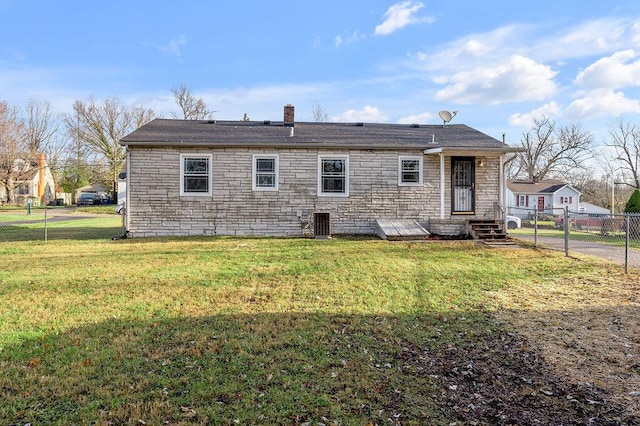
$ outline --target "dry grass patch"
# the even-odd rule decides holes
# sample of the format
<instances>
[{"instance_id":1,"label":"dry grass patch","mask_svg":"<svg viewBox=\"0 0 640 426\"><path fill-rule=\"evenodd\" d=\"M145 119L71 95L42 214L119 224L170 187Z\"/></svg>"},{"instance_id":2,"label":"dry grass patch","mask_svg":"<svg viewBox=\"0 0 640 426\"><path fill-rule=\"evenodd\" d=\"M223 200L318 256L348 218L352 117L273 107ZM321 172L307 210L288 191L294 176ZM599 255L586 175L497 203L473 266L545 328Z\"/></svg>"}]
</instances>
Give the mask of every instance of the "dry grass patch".
<instances>
[{"instance_id":1,"label":"dry grass patch","mask_svg":"<svg viewBox=\"0 0 640 426\"><path fill-rule=\"evenodd\" d=\"M612 403L625 408L622 418L640 418L640 275L636 269L626 276L618 267L605 267L596 271L590 269L595 260L584 257L575 260L576 271L585 270L575 276L551 276L529 283L515 282L503 291L493 292L497 308L497 317L506 322L527 339L532 348L540 351L556 374L569 382L603 391L608 403Z\"/></svg>"}]
</instances>

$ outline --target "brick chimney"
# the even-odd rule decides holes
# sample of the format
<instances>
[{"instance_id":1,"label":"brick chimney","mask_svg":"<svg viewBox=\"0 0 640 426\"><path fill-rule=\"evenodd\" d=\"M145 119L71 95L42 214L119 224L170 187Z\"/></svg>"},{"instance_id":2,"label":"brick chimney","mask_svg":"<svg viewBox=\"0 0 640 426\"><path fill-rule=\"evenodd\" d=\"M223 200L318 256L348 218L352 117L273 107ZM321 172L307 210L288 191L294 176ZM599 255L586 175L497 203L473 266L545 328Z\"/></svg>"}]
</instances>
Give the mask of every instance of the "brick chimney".
<instances>
[{"instance_id":1,"label":"brick chimney","mask_svg":"<svg viewBox=\"0 0 640 426\"><path fill-rule=\"evenodd\" d=\"M294 117L294 112L295 108L292 104L287 104L284 108L284 126L289 127L293 127L295 126Z\"/></svg>"}]
</instances>

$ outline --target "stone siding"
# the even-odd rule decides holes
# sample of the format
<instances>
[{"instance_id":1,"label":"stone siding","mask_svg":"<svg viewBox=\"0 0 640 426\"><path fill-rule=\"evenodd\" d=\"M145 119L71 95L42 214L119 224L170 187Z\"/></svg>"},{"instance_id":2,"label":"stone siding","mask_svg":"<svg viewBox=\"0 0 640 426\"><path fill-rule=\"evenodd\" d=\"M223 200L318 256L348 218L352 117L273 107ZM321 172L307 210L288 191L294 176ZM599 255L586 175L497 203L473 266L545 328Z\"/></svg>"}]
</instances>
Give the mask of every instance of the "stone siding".
<instances>
[{"instance_id":1,"label":"stone siding","mask_svg":"<svg viewBox=\"0 0 640 426\"><path fill-rule=\"evenodd\" d=\"M330 213L332 234L375 234L373 220L381 218L397 218L414 219L426 224L433 218L440 219L440 161L438 156L424 156L424 182L422 186L398 186L398 155L422 156L422 150L350 150L346 151L310 149L234 149L152 148L130 147L130 167L127 185L128 197L129 231L134 236L232 235L241 236L313 236L313 213ZM485 157L483 167L476 167L476 216L450 216L451 205L450 174L451 159L446 157L446 182L445 211L449 226L442 228L448 232L457 229L456 223L463 224L466 218L492 216L499 189L499 159ZM213 186L211 196L180 196L180 154L212 154ZM318 155L349 155L349 197L318 196ZM252 186L252 154L279 154L279 191L253 191Z\"/></svg>"}]
</instances>

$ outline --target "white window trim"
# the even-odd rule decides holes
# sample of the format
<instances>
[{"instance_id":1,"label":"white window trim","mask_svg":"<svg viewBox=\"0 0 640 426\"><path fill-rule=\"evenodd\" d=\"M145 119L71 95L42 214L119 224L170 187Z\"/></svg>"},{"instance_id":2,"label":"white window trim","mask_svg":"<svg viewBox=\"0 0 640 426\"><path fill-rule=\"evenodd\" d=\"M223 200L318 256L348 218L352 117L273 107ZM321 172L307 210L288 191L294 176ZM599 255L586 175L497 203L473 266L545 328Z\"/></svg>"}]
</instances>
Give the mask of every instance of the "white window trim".
<instances>
[{"instance_id":1,"label":"white window trim","mask_svg":"<svg viewBox=\"0 0 640 426\"><path fill-rule=\"evenodd\" d=\"M253 191L278 191L279 183L279 154L253 154L252 159L252 187ZM274 169L275 167L275 187L263 187L257 186L257 169L256 165L257 159L275 159Z\"/></svg>"},{"instance_id":2,"label":"white window trim","mask_svg":"<svg viewBox=\"0 0 640 426\"><path fill-rule=\"evenodd\" d=\"M319 155L318 158L317 183L318 181L317 192L318 196L325 197L349 197L349 155ZM322 160L345 160L345 192L341 193L329 192L323 192L322 181Z\"/></svg>"},{"instance_id":3,"label":"white window trim","mask_svg":"<svg viewBox=\"0 0 640 426\"><path fill-rule=\"evenodd\" d=\"M423 156L398 156L398 186L423 186ZM402 182L402 160L415 160L419 161L419 182Z\"/></svg>"},{"instance_id":4,"label":"white window trim","mask_svg":"<svg viewBox=\"0 0 640 426\"><path fill-rule=\"evenodd\" d=\"M212 154L196 153L190 153L188 154L180 154L180 196L192 196L196 197L207 196L212 196L213 174L213 158ZM184 160L189 158L207 158L209 163L208 184L208 192L184 192Z\"/></svg>"}]
</instances>

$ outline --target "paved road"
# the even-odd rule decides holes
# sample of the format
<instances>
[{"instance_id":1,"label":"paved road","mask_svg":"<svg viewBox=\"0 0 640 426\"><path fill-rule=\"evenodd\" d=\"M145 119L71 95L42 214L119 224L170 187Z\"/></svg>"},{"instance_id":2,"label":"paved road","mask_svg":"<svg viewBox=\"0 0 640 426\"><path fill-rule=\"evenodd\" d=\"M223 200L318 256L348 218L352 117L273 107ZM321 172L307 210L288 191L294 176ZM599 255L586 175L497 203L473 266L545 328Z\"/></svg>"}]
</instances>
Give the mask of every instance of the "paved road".
<instances>
[{"instance_id":1,"label":"paved road","mask_svg":"<svg viewBox=\"0 0 640 426\"><path fill-rule=\"evenodd\" d=\"M569 253L576 252L606 259L624 266L625 258L624 247L613 246L593 241L569 240ZM550 248L565 251L564 239L560 237L538 236L537 242L541 246L545 246ZM628 264L629 267L640 268L640 250L636 249L630 249L629 253ZM534 242L534 235L512 235L512 237L530 242Z\"/></svg>"}]
</instances>

